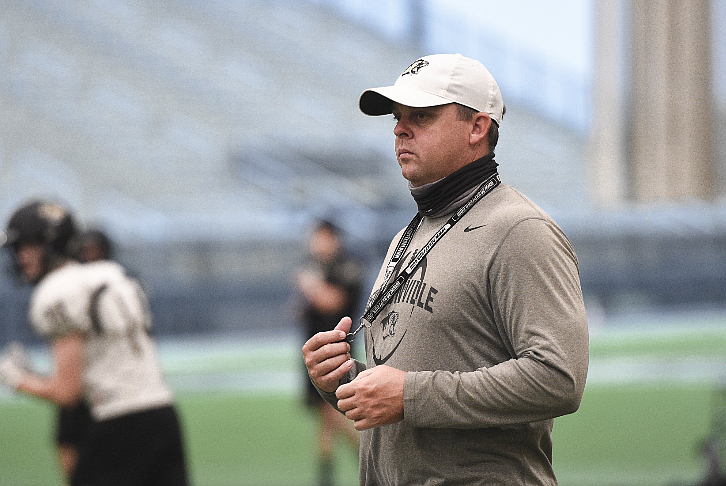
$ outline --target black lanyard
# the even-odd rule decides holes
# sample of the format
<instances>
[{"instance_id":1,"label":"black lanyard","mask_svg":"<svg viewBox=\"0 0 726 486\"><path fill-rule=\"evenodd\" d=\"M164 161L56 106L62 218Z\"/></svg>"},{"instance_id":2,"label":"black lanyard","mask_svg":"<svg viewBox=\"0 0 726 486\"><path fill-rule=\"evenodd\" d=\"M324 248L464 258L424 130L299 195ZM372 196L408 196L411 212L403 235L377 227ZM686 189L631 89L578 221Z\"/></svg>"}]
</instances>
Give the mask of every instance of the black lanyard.
<instances>
[{"instance_id":1,"label":"black lanyard","mask_svg":"<svg viewBox=\"0 0 726 486\"><path fill-rule=\"evenodd\" d=\"M347 334L346 341L352 343L354 337L361 329L370 327L378 315L415 271L424 258L443 237L477 202L499 185L500 181L499 177L496 173L485 181L473 197L454 213L444 225L433 235L422 249L414 254L409 264L393 281L389 281L398 263L403 256L419 226L423 218L420 213L416 214L404 232L395 249L390 261L387 266L383 284L359 321L359 327L354 331Z\"/></svg>"}]
</instances>

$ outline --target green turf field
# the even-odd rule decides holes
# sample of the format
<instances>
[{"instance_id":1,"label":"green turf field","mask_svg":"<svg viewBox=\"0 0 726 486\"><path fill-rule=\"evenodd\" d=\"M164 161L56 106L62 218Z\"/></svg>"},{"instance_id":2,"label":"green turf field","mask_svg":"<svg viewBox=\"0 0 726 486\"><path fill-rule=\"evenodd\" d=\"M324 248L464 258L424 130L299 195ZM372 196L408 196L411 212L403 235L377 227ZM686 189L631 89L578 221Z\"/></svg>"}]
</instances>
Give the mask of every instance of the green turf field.
<instances>
[{"instance_id":1,"label":"green turf field","mask_svg":"<svg viewBox=\"0 0 726 486\"><path fill-rule=\"evenodd\" d=\"M634 329L626 327L591 334L591 371L580 411L554 421L554 465L562 486L665 486L679 482L695 483L705 469L697 447L710 430L715 394L726 358L726 322L698 322L694 325L673 325L666 323ZM250 485L249 486L314 485L314 420L299 400L298 345L289 341L262 344L225 342L166 346L162 357L177 394L185 430L192 479L196 486ZM5 394L0 397L0 485L60 485L52 447L53 407L34 400ZM337 460L340 486L357 484L356 454L341 445Z\"/></svg>"}]
</instances>

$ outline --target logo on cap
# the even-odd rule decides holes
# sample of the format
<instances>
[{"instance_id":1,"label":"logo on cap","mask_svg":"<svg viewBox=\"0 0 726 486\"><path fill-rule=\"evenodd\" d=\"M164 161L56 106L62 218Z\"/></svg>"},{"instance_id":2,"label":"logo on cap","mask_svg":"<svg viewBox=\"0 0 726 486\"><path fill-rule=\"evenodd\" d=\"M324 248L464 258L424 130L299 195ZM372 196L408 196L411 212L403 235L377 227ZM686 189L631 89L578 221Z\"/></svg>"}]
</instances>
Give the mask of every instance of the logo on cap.
<instances>
[{"instance_id":1,"label":"logo on cap","mask_svg":"<svg viewBox=\"0 0 726 486\"><path fill-rule=\"evenodd\" d=\"M429 65L429 62L423 59L419 59L413 63L400 75L403 76L410 74L415 75L425 66Z\"/></svg>"}]
</instances>

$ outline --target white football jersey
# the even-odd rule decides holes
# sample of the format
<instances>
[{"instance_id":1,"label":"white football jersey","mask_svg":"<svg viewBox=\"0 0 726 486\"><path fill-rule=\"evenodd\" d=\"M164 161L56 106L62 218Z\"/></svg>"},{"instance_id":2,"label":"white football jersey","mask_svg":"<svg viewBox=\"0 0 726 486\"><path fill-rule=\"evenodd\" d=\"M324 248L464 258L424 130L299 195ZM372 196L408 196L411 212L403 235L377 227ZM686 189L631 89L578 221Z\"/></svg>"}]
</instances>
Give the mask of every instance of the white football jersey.
<instances>
[{"instance_id":1,"label":"white football jersey","mask_svg":"<svg viewBox=\"0 0 726 486\"><path fill-rule=\"evenodd\" d=\"M36 332L49 340L72 333L82 333L84 338L83 394L96 420L103 420L134 412L171 404L172 394L163 377L155 344L149 335L152 320L147 299L138 281L127 276L123 267L111 260L84 264L72 262L48 274L35 288L30 302L30 320Z\"/></svg>"}]
</instances>

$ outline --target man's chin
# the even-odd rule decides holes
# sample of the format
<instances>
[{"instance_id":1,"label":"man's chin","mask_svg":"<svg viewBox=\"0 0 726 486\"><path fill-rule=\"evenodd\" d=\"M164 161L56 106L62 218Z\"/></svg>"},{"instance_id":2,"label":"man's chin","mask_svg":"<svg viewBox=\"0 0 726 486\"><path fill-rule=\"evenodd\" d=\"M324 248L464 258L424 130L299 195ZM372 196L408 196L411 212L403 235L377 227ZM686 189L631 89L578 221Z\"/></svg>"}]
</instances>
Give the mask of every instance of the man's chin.
<instances>
[{"instance_id":1,"label":"man's chin","mask_svg":"<svg viewBox=\"0 0 726 486\"><path fill-rule=\"evenodd\" d=\"M415 182L418 179L413 168L406 164L401 164L399 161L399 165L401 166L401 174L403 178L410 182L413 186L419 185Z\"/></svg>"}]
</instances>

